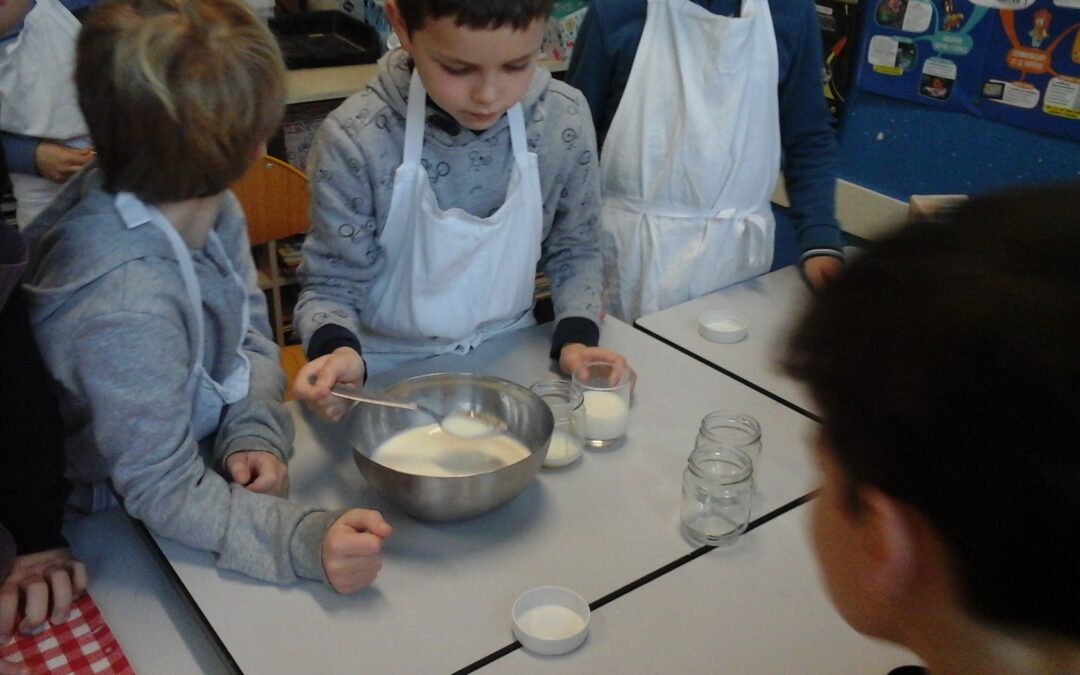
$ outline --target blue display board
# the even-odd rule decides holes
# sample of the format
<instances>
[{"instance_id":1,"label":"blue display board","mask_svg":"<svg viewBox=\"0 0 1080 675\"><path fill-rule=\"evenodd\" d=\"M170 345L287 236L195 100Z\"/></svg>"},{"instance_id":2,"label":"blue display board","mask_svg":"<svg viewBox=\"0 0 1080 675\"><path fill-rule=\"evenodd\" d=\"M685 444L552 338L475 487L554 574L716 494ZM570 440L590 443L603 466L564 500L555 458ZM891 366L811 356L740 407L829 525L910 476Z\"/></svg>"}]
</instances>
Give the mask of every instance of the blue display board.
<instances>
[{"instance_id":1,"label":"blue display board","mask_svg":"<svg viewBox=\"0 0 1080 675\"><path fill-rule=\"evenodd\" d=\"M1048 134L1080 140L1080 0L870 0L865 11L857 87L862 90L970 114Z\"/></svg>"}]
</instances>

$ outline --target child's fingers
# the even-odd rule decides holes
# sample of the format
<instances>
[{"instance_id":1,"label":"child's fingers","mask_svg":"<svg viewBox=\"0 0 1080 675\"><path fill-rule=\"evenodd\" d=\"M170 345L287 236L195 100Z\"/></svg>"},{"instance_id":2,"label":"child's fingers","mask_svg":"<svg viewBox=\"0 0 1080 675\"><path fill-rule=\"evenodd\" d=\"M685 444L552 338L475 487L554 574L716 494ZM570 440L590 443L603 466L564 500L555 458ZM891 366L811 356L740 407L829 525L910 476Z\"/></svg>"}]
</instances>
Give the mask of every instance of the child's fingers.
<instances>
[{"instance_id":1,"label":"child's fingers","mask_svg":"<svg viewBox=\"0 0 1080 675\"><path fill-rule=\"evenodd\" d=\"M4 644L14 632L15 622L18 606L18 590L16 586L9 584L0 588L0 645Z\"/></svg>"},{"instance_id":2,"label":"child's fingers","mask_svg":"<svg viewBox=\"0 0 1080 675\"><path fill-rule=\"evenodd\" d=\"M260 474L250 484L245 487L250 490L258 493L271 494L277 496L284 496L284 490L287 483L281 472L269 472Z\"/></svg>"},{"instance_id":3,"label":"child's fingers","mask_svg":"<svg viewBox=\"0 0 1080 675\"><path fill-rule=\"evenodd\" d=\"M246 457L242 455L247 453L240 454L231 456L227 463L230 475L233 481L238 484L246 487L252 478L252 472Z\"/></svg>"},{"instance_id":4,"label":"child's fingers","mask_svg":"<svg viewBox=\"0 0 1080 675\"><path fill-rule=\"evenodd\" d=\"M378 511L366 509L350 509L341 515L335 523L345 525L359 532L369 532L381 537L388 536L392 528Z\"/></svg>"},{"instance_id":5,"label":"child's fingers","mask_svg":"<svg viewBox=\"0 0 1080 675\"><path fill-rule=\"evenodd\" d=\"M75 560L68 560L65 564L69 571L71 576L73 595L75 597L79 597L86 591L88 584L88 575L86 567L81 561Z\"/></svg>"},{"instance_id":6,"label":"child's fingers","mask_svg":"<svg viewBox=\"0 0 1080 675\"><path fill-rule=\"evenodd\" d=\"M334 590L343 594L350 594L368 586L373 583L382 567L382 558L367 558L362 560L355 559L333 573L328 572L328 577Z\"/></svg>"},{"instance_id":7,"label":"child's fingers","mask_svg":"<svg viewBox=\"0 0 1080 675\"><path fill-rule=\"evenodd\" d=\"M32 673L24 663L15 663L2 658L0 658L0 675L29 675Z\"/></svg>"},{"instance_id":8,"label":"child's fingers","mask_svg":"<svg viewBox=\"0 0 1080 675\"><path fill-rule=\"evenodd\" d=\"M295 397L302 400L319 400L329 395L329 391L318 385L317 381L321 374L323 364L327 361L328 357L324 356L305 364L298 373L293 386L293 392Z\"/></svg>"},{"instance_id":9,"label":"child's fingers","mask_svg":"<svg viewBox=\"0 0 1080 675\"><path fill-rule=\"evenodd\" d=\"M25 634L29 634L46 620L49 592L48 584L39 575L26 580L23 584L25 599L23 618L19 625L19 631Z\"/></svg>"},{"instance_id":10,"label":"child's fingers","mask_svg":"<svg viewBox=\"0 0 1080 675\"><path fill-rule=\"evenodd\" d=\"M54 625L61 624L68 619L72 598L72 584L68 569L61 567L56 567L46 572L46 578L49 584L51 591L53 610L49 621Z\"/></svg>"}]
</instances>

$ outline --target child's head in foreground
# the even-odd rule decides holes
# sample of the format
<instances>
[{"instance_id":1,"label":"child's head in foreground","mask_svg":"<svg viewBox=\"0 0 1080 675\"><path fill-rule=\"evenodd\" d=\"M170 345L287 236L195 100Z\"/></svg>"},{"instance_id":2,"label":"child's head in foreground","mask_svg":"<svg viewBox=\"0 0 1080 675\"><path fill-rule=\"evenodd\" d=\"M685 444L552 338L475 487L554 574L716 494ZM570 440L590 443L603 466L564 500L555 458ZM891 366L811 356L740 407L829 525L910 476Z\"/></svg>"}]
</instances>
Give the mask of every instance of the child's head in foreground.
<instances>
[{"instance_id":1,"label":"child's head in foreground","mask_svg":"<svg viewBox=\"0 0 1080 675\"><path fill-rule=\"evenodd\" d=\"M393 27L404 48L410 53L431 99L465 128L480 132L494 125L506 111L524 97L532 77L553 0L387 0L386 8Z\"/></svg>"},{"instance_id":2,"label":"child's head in foreground","mask_svg":"<svg viewBox=\"0 0 1080 675\"><path fill-rule=\"evenodd\" d=\"M147 203L175 202L218 194L239 178L280 123L284 108L285 94L283 58L273 37L242 0L103 0L88 17L79 36L76 78L79 101L96 150L106 189L111 192L131 192Z\"/></svg>"},{"instance_id":3,"label":"child's head in foreground","mask_svg":"<svg viewBox=\"0 0 1080 675\"><path fill-rule=\"evenodd\" d=\"M826 418L818 449L826 483L815 505L814 536L823 575L836 607L857 630L915 648L947 618L941 607L951 604L963 619L990 632L1066 646L1066 653L1080 643L1080 330L1080 184L1017 191L971 200L944 224L916 223L888 236L855 261L818 299L793 336L786 362L790 372L809 384Z\"/></svg>"}]
</instances>

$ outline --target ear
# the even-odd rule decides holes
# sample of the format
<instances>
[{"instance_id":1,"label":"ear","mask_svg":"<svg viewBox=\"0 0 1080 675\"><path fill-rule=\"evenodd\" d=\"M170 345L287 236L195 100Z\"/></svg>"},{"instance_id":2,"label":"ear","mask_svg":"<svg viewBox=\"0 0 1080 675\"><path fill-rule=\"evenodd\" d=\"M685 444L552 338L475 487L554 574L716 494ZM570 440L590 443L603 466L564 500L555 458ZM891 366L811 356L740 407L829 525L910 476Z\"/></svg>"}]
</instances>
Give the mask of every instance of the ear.
<instances>
[{"instance_id":1,"label":"ear","mask_svg":"<svg viewBox=\"0 0 1080 675\"><path fill-rule=\"evenodd\" d=\"M880 600L891 603L908 595L914 588L919 557L919 539L914 513L901 502L876 488L864 487L859 489L859 494L864 510L860 515L863 525L859 529L859 544L863 549L865 590Z\"/></svg>"},{"instance_id":2,"label":"ear","mask_svg":"<svg viewBox=\"0 0 1080 675\"><path fill-rule=\"evenodd\" d=\"M386 0L384 8L391 25L403 48L411 54L413 47L411 43L411 37L396 3L396 0Z\"/></svg>"}]
</instances>

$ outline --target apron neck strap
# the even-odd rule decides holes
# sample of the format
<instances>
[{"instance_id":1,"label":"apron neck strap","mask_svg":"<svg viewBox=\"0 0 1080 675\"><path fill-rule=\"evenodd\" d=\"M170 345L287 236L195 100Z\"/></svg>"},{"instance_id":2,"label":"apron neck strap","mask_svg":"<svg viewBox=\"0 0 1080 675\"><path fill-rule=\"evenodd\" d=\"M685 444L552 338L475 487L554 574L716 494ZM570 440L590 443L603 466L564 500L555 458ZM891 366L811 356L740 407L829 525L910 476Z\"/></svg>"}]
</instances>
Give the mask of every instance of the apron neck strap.
<instances>
[{"instance_id":1,"label":"apron neck strap","mask_svg":"<svg viewBox=\"0 0 1080 675\"><path fill-rule=\"evenodd\" d=\"M507 110L508 119L511 135L512 148L515 155L520 155L528 151L522 107L519 102Z\"/></svg>"},{"instance_id":2,"label":"apron neck strap","mask_svg":"<svg viewBox=\"0 0 1080 675\"><path fill-rule=\"evenodd\" d=\"M407 108L403 163L419 163L421 159L425 122L427 94L415 65L411 77ZM506 111L511 134L512 149L516 157L528 151L522 107L520 101Z\"/></svg>"},{"instance_id":3,"label":"apron neck strap","mask_svg":"<svg viewBox=\"0 0 1080 675\"><path fill-rule=\"evenodd\" d=\"M415 65L411 78L407 111L403 162L407 164L412 163L419 163L421 158L423 138L425 125L426 100L427 94Z\"/></svg>"},{"instance_id":4,"label":"apron neck strap","mask_svg":"<svg viewBox=\"0 0 1080 675\"><path fill-rule=\"evenodd\" d=\"M203 362L204 354L204 330L201 291L194 268L193 258L186 244L177 231L157 209L148 205L147 209L150 214L150 222L162 232L169 242L179 265L186 292L192 305L195 324L196 342L192 368L193 372Z\"/></svg>"}]
</instances>

